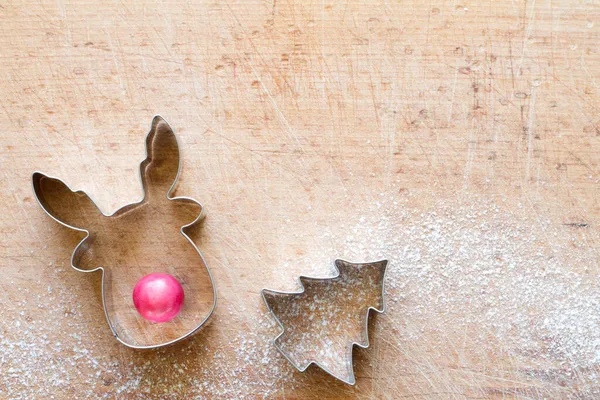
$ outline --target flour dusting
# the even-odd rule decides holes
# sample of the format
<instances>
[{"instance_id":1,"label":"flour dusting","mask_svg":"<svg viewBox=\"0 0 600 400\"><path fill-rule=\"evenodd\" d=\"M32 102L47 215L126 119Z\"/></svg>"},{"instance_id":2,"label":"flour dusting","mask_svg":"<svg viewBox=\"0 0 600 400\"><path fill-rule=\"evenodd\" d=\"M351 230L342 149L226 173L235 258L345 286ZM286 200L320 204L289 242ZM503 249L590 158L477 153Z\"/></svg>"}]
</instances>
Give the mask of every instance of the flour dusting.
<instances>
[{"instance_id":1,"label":"flour dusting","mask_svg":"<svg viewBox=\"0 0 600 400\"><path fill-rule=\"evenodd\" d=\"M456 379L440 377L445 364L438 352L461 360L471 352L474 360L462 361L465 369L480 369L487 378L496 377L498 382L509 381L536 387L533 392L522 389L502 392L540 397L563 395L577 388L572 394L591 396L600 395L597 382L600 377L600 284L598 277L597 251L588 244L598 234L583 225L556 225L522 204L510 206L502 202L477 197L465 202L441 200L426 210L407 207L383 192L354 222L345 224L341 229L327 231L320 240L337 249L336 255L357 262L386 258L390 260L386 281L387 313L379 319L377 334L389 336L391 331L400 331L399 338L390 340L400 348L425 342L436 354L424 354L421 347L412 356L419 362L436 366L421 366L419 372L428 375L426 385L446 390L454 385L456 394L462 393L460 385L455 385ZM303 264L316 266L313 273L323 275L322 260L328 257L328 252L313 251L301 260ZM562 387L546 387L544 382L557 377ZM509 373L504 370L507 364L527 366ZM394 366L383 363L381 369ZM391 349L382 343L383 351Z\"/></svg>"},{"instance_id":2,"label":"flour dusting","mask_svg":"<svg viewBox=\"0 0 600 400\"><path fill-rule=\"evenodd\" d=\"M357 386L349 390L362 391L361 376L385 368L395 380L381 387L421 388L450 394L521 395L533 398L598 397L600 353L600 289L596 250L588 244L598 240L596 230L586 226L557 225L527 205L508 204L500 199L473 198L468 201L439 200L435 205L418 208L401 202L395 195L383 193L356 217L320 232L302 255L286 255L282 265L272 265L272 269L294 265L302 274L321 277L333 275L333 259L342 258L358 263L387 258L389 262L386 280L386 313L377 317L370 334L373 347L362 351L357 363ZM209 326L185 343L149 353L131 351L112 341L107 331L93 330L90 310L83 310L82 292L63 284L62 276L76 272L50 262L47 278L25 283L14 277L10 284L20 289L21 296L3 304L0 315L5 322L0 331L0 396L14 399L59 398L64 393L75 393L91 398L112 398L116 395L127 398L232 398L280 396L310 382L311 373L296 372L270 342L280 331L265 309L257 290L254 303L241 307L222 301L212 324L226 319L239 330L225 332ZM264 282L265 287L281 290L298 288L297 276L281 272L280 281ZM29 285L37 285L46 292L44 296L34 294Z\"/></svg>"}]
</instances>

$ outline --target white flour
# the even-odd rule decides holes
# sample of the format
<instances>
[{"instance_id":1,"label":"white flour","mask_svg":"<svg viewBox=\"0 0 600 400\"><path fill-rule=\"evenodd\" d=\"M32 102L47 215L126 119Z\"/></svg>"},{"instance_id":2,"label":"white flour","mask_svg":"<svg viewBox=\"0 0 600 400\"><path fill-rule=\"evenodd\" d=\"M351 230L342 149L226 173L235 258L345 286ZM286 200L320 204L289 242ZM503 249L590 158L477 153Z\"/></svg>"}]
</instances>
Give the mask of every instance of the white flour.
<instances>
[{"instance_id":1,"label":"white flour","mask_svg":"<svg viewBox=\"0 0 600 400\"><path fill-rule=\"evenodd\" d=\"M600 397L597 383L600 358L600 290L596 250L587 243L598 239L594 227L554 225L522 206L511 207L501 202L475 198L466 203L441 202L427 210L414 210L397 203L392 195L383 194L359 220L348 222L341 229L325 231L302 256L290 255L286 263L302 266L303 275L323 276L328 267L322 262L338 256L356 262L388 258L390 262L386 279L387 313L378 317L370 335L380 352L370 349L361 352L377 370L417 371L423 379L396 376L397 390L414 385L460 395L468 385L470 393L489 394L484 387L505 384L505 393L535 397ZM63 285L59 276L73 271L51 265L49 269L56 279L24 283L13 277L11 285L21 288L22 296L2 306L0 317L5 321L0 331L0 369L3 375L0 396L18 399L62 397L61 393L75 392L91 397L113 397L115 393L131 398L187 398L211 396L228 398L292 393L294 387L310 383L310 378L294 371L269 342L279 330L267 314L258 294L231 340L219 340L218 348L207 351L205 341L193 339L182 345L142 355L114 344L107 353L107 331L89 331L90 315L82 311L76 291ZM222 301L217 319L239 318L238 311ZM27 288L31 284L47 287L47 296L35 296ZM264 283L272 289L292 289L273 283ZM376 353L397 355L377 358ZM355 390L361 390L360 376ZM536 391L526 391L529 384Z\"/></svg>"}]
</instances>

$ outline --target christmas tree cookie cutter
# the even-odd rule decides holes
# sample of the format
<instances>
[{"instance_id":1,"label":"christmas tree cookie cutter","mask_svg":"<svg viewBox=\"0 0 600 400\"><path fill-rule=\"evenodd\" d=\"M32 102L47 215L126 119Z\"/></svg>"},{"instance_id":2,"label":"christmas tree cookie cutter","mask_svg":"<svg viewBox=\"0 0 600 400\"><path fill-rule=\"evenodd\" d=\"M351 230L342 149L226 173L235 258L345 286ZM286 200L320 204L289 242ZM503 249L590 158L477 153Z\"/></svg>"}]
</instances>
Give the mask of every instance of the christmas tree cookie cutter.
<instances>
[{"instance_id":1,"label":"christmas tree cookie cutter","mask_svg":"<svg viewBox=\"0 0 600 400\"><path fill-rule=\"evenodd\" d=\"M140 165L139 174L144 194L140 201L126 205L110 215L102 213L88 194L83 191L74 191L60 179L48 176L40 172L34 172L32 176L33 191L39 204L48 215L65 227L85 233L85 237L81 240L72 252L71 265L75 270L88 273L100 271L102 275L100 293L95 293L100 297L107 322L115 338L127 347L138 349L150 349L165 346L182 340L194 334L206 324L216 307L217 294L211 272L200 250L188 235L190 229L199 223L204 217L204 211L200 203L190 197L176 197L172 195L181 170L180 146L172 129L162 117L157 115L153 118L150 130L146 136L146 156ZM185 292L184 306L178 316L171 321L158 324L146 320L137 313L132 300L132 292L136 282L150 272L163 272L171 274L182 284Z\"/></svg>"},{"instance_id":2,"label":"christmas tree cookie cutter","mask_svg":"<svg viewBox=\"0 0 600 400\"><path fill-rule=\"evenodd\" d=\"M273 341L276 347L291 364L300 372L304 372L313 363L336 378L353 386L356 381L353 369L352 353L355 345L365 349L369 346L368 329L370 310L380 313L385 312L384 283L388 260L365 263L353 263L339 259L335 261L336 275L331 278L315 278L303 276L298 277L303 289L297 292L285 292L263 289L261 293L269 311L283 330ZM352 315L350 311L358 311L358 315Z\"/></svg>"}]
</instances>

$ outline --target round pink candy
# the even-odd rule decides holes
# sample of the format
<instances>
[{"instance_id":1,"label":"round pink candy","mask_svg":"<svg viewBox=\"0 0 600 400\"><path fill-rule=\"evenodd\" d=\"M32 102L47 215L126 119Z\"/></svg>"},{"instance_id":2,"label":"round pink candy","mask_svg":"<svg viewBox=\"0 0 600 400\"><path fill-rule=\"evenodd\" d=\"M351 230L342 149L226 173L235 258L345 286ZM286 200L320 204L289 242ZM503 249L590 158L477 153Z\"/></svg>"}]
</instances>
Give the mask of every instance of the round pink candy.
<instances>
[{"instance_id":1,"label":"round pink candy","mask_svg":"<svg viewBox=\"0 0 600 400\"><path fill-rule=\"evenodd\" d=\"M172 276L168 274L158 273L152 273L141 278L137 283L133 291L133 301L136 308L143 318L147 320L159 323L169 321L176 317L180 311L184 301L184 292L180 283Z\"/></svg>"}]
</instances>

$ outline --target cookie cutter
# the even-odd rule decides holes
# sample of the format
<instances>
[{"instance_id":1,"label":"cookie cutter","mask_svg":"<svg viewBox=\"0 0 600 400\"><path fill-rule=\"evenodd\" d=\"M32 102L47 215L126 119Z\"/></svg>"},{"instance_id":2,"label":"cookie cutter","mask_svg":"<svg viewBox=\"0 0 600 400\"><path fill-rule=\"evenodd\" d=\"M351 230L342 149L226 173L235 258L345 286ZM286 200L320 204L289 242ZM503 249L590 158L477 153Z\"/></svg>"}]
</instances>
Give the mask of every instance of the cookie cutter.
<instances>
[{"instance_id":1,"label":"cookie cutter","mask_svg":"<svg viewBox=\"0 0 600 400\"><path fill-rule=\"evenodd\" d=\"M35 198L46 214L60 224L70 229L85 233L86 235L77 245L71 254L71 267L77 271L87 273L102 271L101 294L103 309L108 325L117 341L130 348L137 349L153 349L169 345L185 339L196 333L206 324L216 308L217 294L215 283L208 264L197 246L185 232L185 229L191 227L201 221L205 216L205 211L201 204L193 198L182 196L173 197L171 194L175 188L181 171L180 145L177 137L165 119L159 115L155 115L152 120L151 127L145 138L145 148L146 156L140 164L139 175L140 182L144 190L143 198L139 201L127 204L111 214L105 214L98 208L96 203L89 194L81 190L73 191L65 182L58 178L46 175L36 170L32 175L32 185ZM210 309L204 318L190 331L172 340L153 345L138 345L129 343L120 337L112 322L107 309L105 290L105 269L102 265L92 269L85 269L79 268L79 261L84 254L91 246L87 243L91 236L89 230L71 225L61 220L53 214L52 210L46 201L42 188L42 180L48 179L62 185L78 197L86 196L90 202L95 207L102 217L115 217L132 211L146 203L148 199L147 177L147 168L151 165L155 151L151 144L157 135L159 126L173 137L178 158L177 170L172 183L166 194L167 201L181 201L195 204L201 208L200 212L192 222L182 226L179 230L195 250L205 268L212 287L213 300Z\"/></svg>"},{"instance_id":2,"label":"cookie cutter","mask_svg":"<svg viewBox=\"0 0 600 400\"><path fill-rule=\"evenodd\" d=\"M347 384L352 385L356 383L353 367L352 353L355 345L361 348L369 348L368 322L372 311L379 313L385 312L385 293L384 284L387 271L388 260L381 260L373 262L361 263L353 263L340 259L336 259L334 263L335 272L335 276L328 278L317 278L300 275L299 280L302 287L300 291L292 292L277 291L268 289L262 289L261 292L262 297L269 311L282 330L272 341L272 342L281 354L291 363L294 368L300 372L304 372L309 366L313 364L317 366L333 377ZM312 357L306 364L301 365L293 361L292 357L286 352L278 342L286 333L285 326L275 312L272 303L277 301L277 296L298 296L306 293L305 284L312 282L319 282L332 281L343 279L342 272L345 268L360 268L363 267L374 267L380 269L380 278L378 284L381 288L380 305L376 306L369 305L365 315L362 333L364 333L364 340L347 343L348 348L346 352L345 364L346 369L349 373L347 378L333 372L322 363Z\"/></svg>"}]
</instances>

